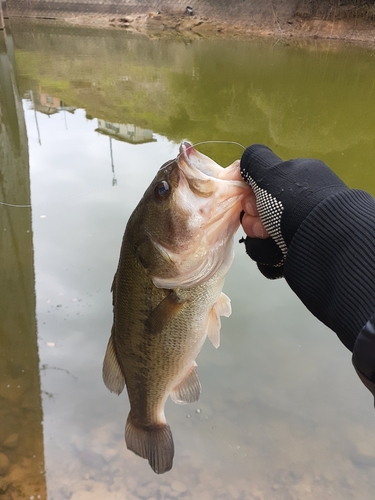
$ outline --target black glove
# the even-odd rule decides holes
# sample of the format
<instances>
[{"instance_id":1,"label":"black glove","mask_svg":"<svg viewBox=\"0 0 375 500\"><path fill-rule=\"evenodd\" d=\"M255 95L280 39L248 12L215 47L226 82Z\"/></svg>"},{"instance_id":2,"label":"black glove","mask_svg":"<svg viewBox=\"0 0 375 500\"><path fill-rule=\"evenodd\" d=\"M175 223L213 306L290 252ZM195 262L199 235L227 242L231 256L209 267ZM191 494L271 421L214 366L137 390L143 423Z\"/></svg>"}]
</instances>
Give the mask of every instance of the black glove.
<instances>
[{"instance_id":1,"label":"black glove","mask_svg":"<svg viewBox=\"0 0 375 500\"><path fill-rule=\"evenodd\" d=\"M241 175L251 186L255 194L260 217L271 238L264 240L246 237L246 248L250 256L256 260L263 274L272 278L283 275L291 288L311 312L321 321L335 332L347 348L353 352L353 363L359 376L368 389L375 395L375 198L363 191L350 189L321 161L310 159L297 159L284 162L265 146L253 145L245 151L241 160ZM279 261L270 249L272 244L277 247Z\"/></svg>"},{"instance_id":2,"label":"black glove","mask_svg":"<svg viewBox=\"0 0 375 500\"><path fill-rule=\"evenodd\" d=\"M344 190L348 190L347 186L321 161L314 159L297 159L284 162L267 147L263 145L256 144L247 148L242 156L240 168L242 176L251 186L256 196L257 206L260 217L271 238L263 240L247 237L245 241L246 250L249 256L258 263L259 270L268 278L273 279L283 277L285 259L289 245L297 229L310 212L325 198Z\"/></svg>"}]
</instances>

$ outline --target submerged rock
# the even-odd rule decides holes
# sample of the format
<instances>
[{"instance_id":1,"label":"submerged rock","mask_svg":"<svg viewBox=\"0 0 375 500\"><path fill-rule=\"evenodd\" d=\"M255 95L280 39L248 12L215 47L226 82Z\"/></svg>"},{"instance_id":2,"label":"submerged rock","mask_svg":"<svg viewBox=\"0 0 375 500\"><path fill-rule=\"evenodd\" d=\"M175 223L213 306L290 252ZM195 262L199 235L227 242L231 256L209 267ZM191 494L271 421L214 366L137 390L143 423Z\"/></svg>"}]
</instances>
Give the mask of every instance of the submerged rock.
<instances>
[{"instance_id":1,"label":"submerged rock","mask_svg":"<svg viewBox=\"0 0 375 500\"><path fill-rule=\"evenodd\" d=\"M19 437L17 433L13 433L3 442L3 446L10 449L16 448L18 445L18 439Z\"/></svg>"},{"instance_id":2,"label":"submerged rock","mask_svg":"<svg viewBox=\"0 0 375 500\"><path fill-rule=\"evenodd\" d=\"M8 457L5 454L1 453L0 454L0 476L3 476L7 474L9 470L10 464Z\"/></svg>"}]
</instances>

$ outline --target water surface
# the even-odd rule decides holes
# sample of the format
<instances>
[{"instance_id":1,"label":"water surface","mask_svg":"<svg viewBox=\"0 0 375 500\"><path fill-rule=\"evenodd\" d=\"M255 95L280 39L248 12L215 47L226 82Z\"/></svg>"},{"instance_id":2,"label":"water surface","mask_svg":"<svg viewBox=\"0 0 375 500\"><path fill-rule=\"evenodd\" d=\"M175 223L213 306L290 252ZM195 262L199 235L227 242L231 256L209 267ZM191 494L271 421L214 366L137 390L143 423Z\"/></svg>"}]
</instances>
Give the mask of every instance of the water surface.
<instances>
[{"instance_id":1,"label":"water surface","mask_svg":"<svg viewBox=\"0 0 375 500\"><path fill-rule=\"evenodd\" d=\"M168 402L166 412L174 436L176 452L173 470L161 477L154 474L146 462L125 449L123 431L129 407L126 395L110 395L101 378L101 366L112 323L110 290L126 221L160 165L177 155L179 141L235 141L245 145L256 142L266 143L282 157L311 156L324 160L351 186L375 193L374 148L374 52L341 45L285 45L263 41L155 39L119 32L58 28L47 25L14 24L6 44L1 45L0 131L1 200L15 206L1 206L2 254L1 279L4 292L1 308L0 444L16 433L16 446L0 448L10 458L9 474L0 478L1 491L22 491L26 498L73 499L247 499L251 500L372 499L375 486L375 417L372 399L355 374L350 355L333 334L310 315L281 279L273 283L263 278L237 242L235 259L224 288L232 300L233 315L223 320L220 349L207 342L197 361L203 390L199 403L181 406ZM209 143L196 147L225 166L241 156L241 146Z\"/></svg>"}]
</instances>

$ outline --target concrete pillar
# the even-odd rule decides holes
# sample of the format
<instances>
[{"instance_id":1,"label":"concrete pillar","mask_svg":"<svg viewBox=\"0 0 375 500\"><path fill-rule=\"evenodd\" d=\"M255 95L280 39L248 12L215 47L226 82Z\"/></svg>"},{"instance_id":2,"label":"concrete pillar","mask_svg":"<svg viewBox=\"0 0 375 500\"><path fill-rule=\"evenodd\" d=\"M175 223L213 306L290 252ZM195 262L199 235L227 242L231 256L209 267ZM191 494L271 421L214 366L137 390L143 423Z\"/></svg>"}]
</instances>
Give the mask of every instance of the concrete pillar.
<instances>
[{"instance_id":1,"label":"concrete pillar","mask_svg":"<svg viewBox=\"0 0 375 500\"><path fill-rule=\"evenodd\" d=\"M3 2L0 0L0 30L3 30L5 27L3 11Z\"/></svg>"},{"instance_id":2,"label":"concrete pillar","mask_svg":"<svg viewBox=\"0 0 375 500\"><path fill-rule=\"evenodd\" d=\"M3 466L0 479L0 498L3 493L5 498L35 498L46 500L46 489L44 469L43 416L41 397L37 335L34 261L31 208L19 208L3 204L0 207L1 246L0 288L2 295L0 306L0 448ZM27 205L31 204L28 146L25 119L17 82L12 36L4 29L0 34L0 123L0 201L4 203Z\"/></svg>"}]
</instances>

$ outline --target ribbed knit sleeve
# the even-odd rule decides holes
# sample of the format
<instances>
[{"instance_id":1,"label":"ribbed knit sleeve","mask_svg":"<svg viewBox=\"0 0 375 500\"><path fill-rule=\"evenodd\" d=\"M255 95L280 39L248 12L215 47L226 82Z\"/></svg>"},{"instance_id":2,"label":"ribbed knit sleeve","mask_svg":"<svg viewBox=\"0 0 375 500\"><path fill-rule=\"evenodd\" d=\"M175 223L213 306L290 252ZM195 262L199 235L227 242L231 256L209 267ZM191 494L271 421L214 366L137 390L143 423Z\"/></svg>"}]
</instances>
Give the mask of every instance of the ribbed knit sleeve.
<instances>
[{"instance_id":1,"label":"ribbed knit sleeve","mask_svg":"<svg viewBox=\"0 0 375 500\"><path fill-rule=\"evenodd\" d=\"M373 394L375 397L375 315L373 315L367 322L360 332L355 343L352 360L354 366L359 376L364 384Z\"/></svg>"},{"instance_id":2,"label":"ribbed knit sleeve","mask_svg":"<svg viewBox=\"0 0 375 500\"><path fill-rule=\"evenodd\" d=\"M352 351L360 331L375 312L375 199L367 193L359 190L348 190L326 198L316 206L299 227L293 238L289 247L285 265L285 278L290 286L310 311L321 321L335 332L347 348Z\"/></svg>"}]
</instances>

